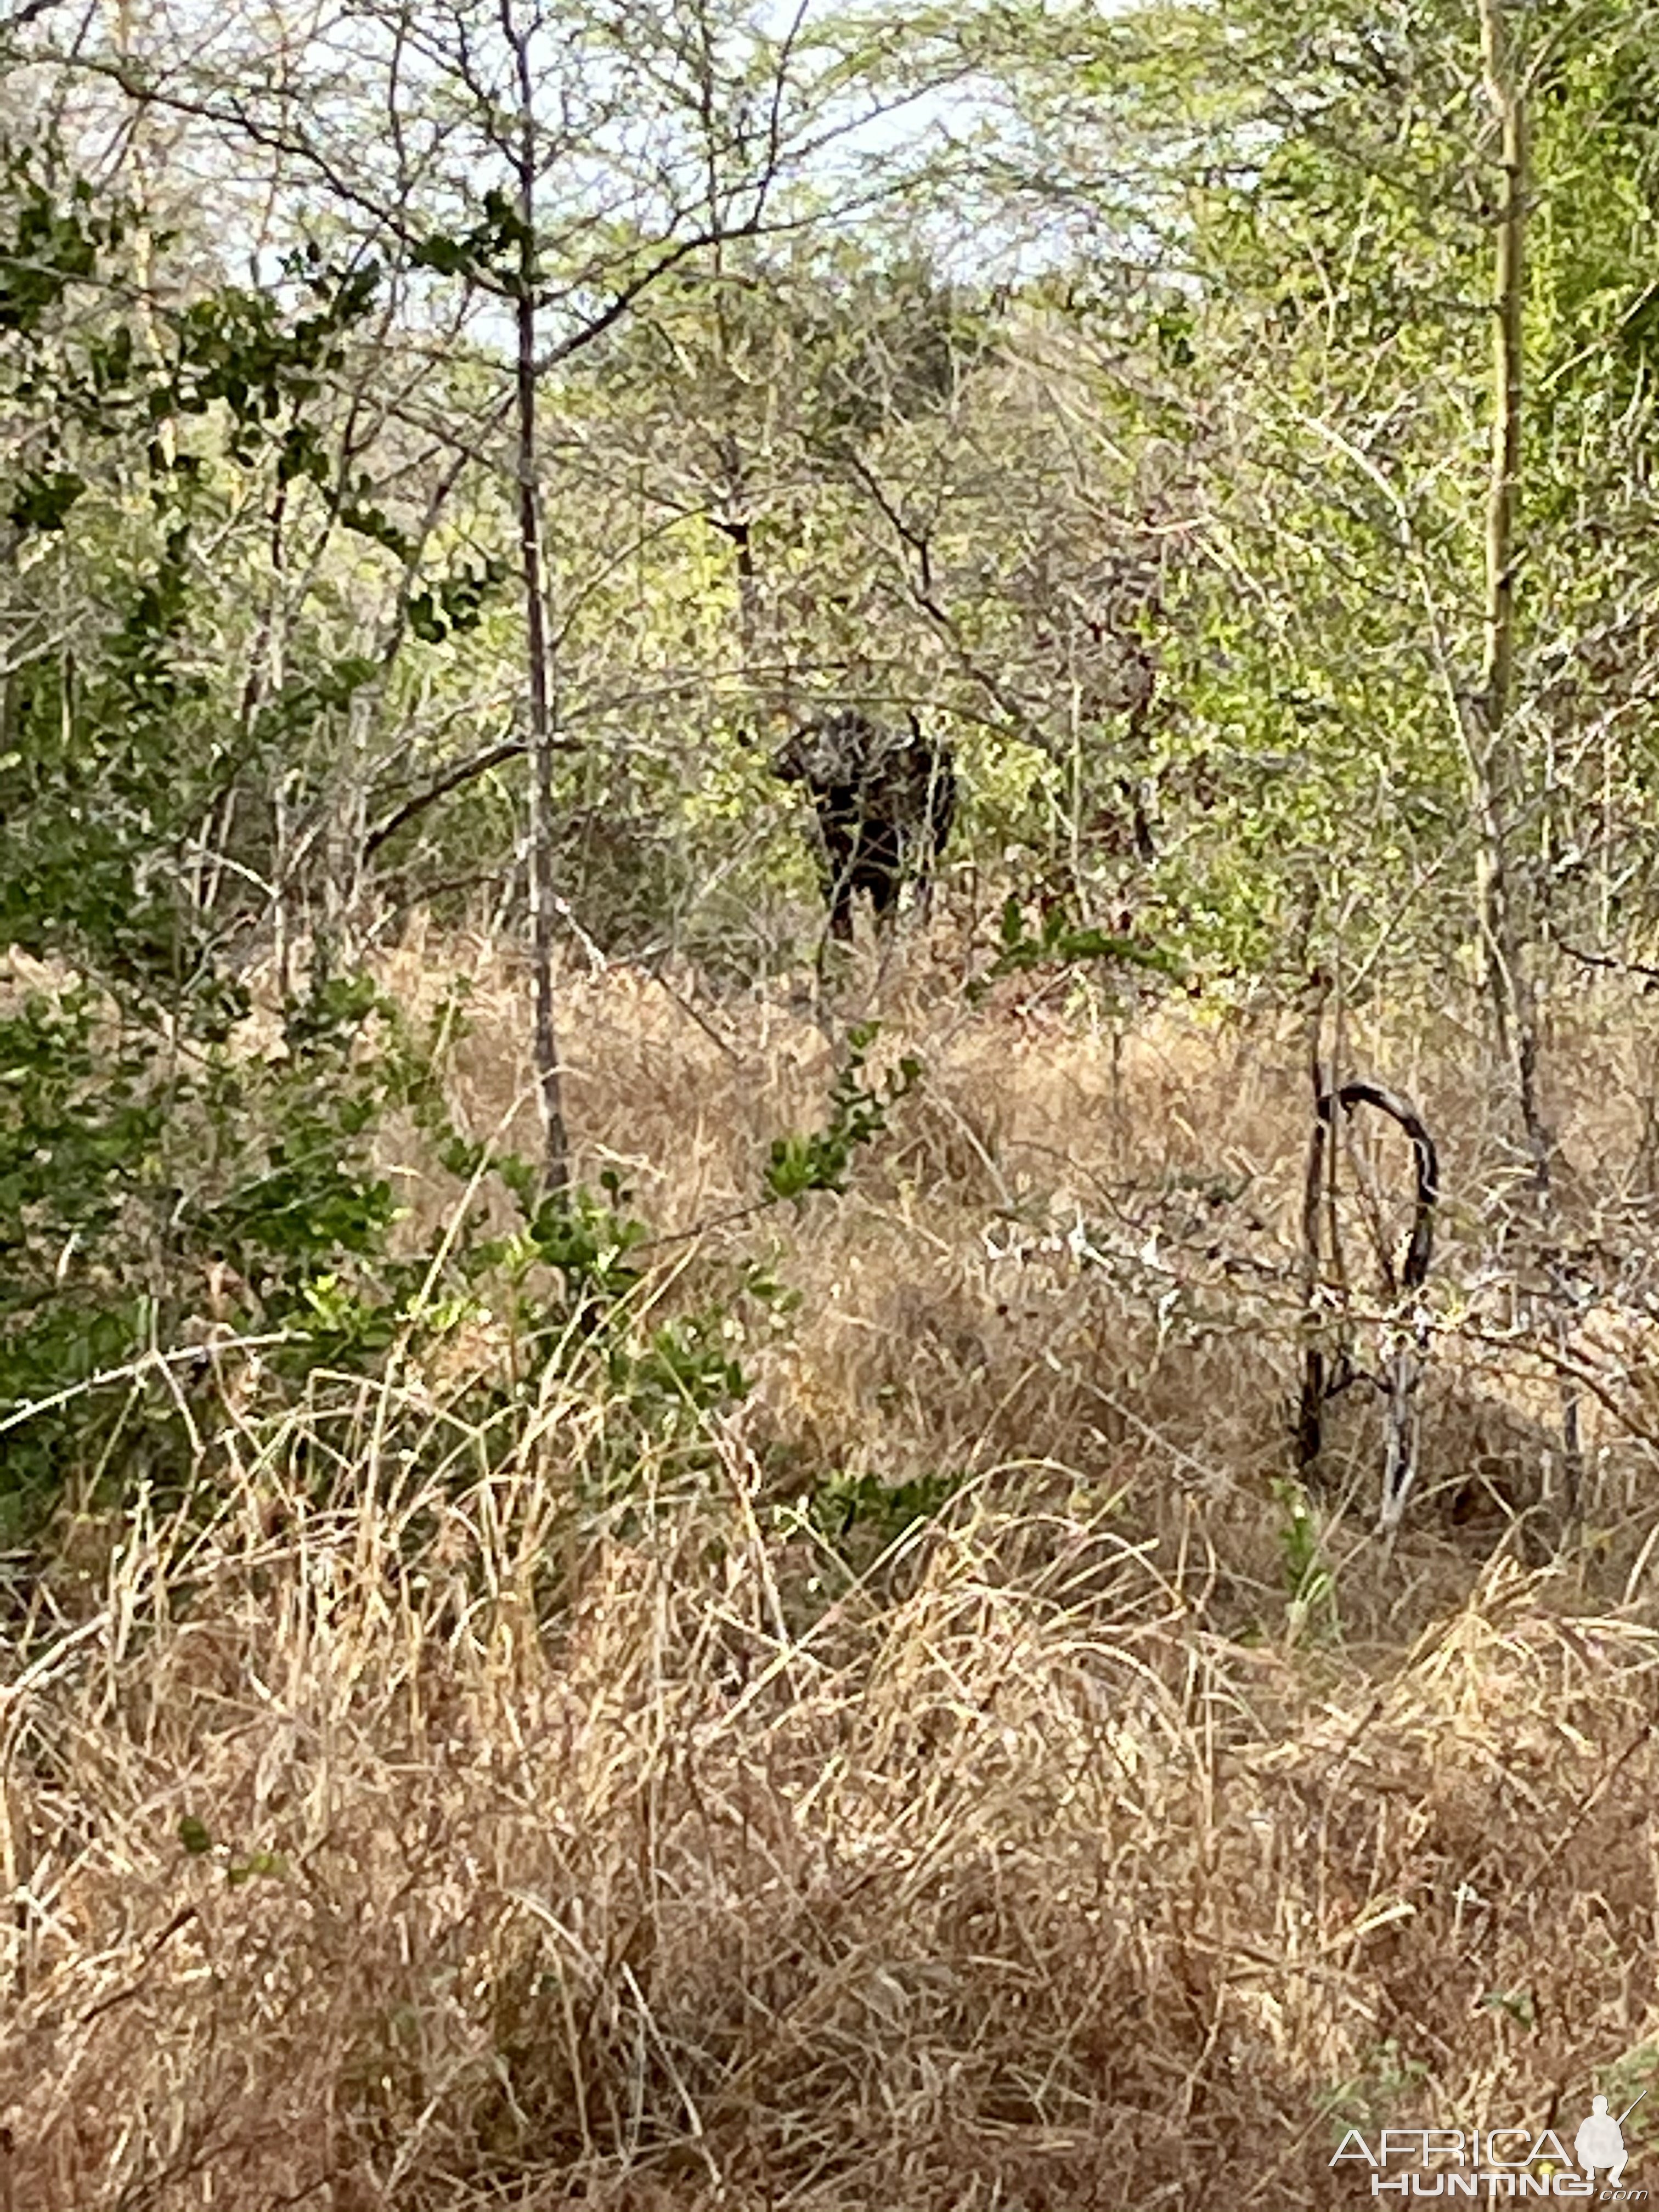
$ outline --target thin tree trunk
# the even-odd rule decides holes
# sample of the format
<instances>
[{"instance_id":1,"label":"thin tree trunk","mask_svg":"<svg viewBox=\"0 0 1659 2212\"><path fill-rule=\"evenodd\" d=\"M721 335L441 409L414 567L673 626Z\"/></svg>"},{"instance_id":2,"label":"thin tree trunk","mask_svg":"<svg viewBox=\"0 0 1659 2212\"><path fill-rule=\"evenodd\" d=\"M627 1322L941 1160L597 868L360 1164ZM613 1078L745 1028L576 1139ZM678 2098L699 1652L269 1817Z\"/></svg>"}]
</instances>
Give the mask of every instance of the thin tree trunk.
<instances>
[{"instance_id":1,"label":"thin tree trunk","mask_svg":"<svg viewBox=\"0 0 1659 2212\"><path fill-rule=\"evenodd\" d=\"M1548 1188L1550 1146L1537 1095L1537 1018L1530 980L1528 936L1513 872L1513 833L1522 786L1513 724L1515 703L1516 523L1521 473L1524 393L1523 307L1525 226L1528 179L1525 107L1511 68L1501 0L1480 0L1486 83L1500 130L1500 180L1493 275L1492 423L1486 538L1485 652L1478 728L1472 734L1479 842L1478 879L1483 963L1501 1048L1510 1063L1537 1188Z\"/></svg>"},{"instance_id":2,"label":"thin tree trunk","mask_svg":"<svg viewBox=\"0 0 1659 2212\"><path fill-rule=\"evenodd\" d=\"M516 54L520 97L519 210L521 227L516 298L516 404L520 545L526 627L530 722L529 877L534 1000L533 1056L543 1134L544 1185L550 1194L569 1187L569 1146L563 1109L553 972L555 887L553 857L553 739L538 471L536 374L535 128L527 33L515 26L508 0L502 0L502 25Z\"/></svg>"},{"instance_id":3,"label":"thin tree trunk","mask_svg":"<svg viewBox=\"0 0 1659 2212\"><path fill-rule=\"evenodd\" d=\"M1551 1287L1550 1334L1563 1356L1570 1346L1571 1301L1553 1239L1553 1135L1544 1119L1538 1086L1538 1021L1530 969L1531 916L1523 914L1512 871L1514 829L1523 787L1514 726L1516 609L1516 569L1524 400L1523 326L1525 229L1529 177L1525 110L1506 37L1502 0L1480 0L1482 51L1486 87L1500 130L1500 179L1493 274L1492 428L1486 542L1486 635L1475 793L1480 834L1480 889L1484 951L1500 1046L1510 1062L1531 1168L1540 1261ZM1564 1357L1560 1386L1562 1462L1569 1516L1578 1510L1583 1470L1578 1392L1567 1376Z\"/></svg>"}]
</instances>

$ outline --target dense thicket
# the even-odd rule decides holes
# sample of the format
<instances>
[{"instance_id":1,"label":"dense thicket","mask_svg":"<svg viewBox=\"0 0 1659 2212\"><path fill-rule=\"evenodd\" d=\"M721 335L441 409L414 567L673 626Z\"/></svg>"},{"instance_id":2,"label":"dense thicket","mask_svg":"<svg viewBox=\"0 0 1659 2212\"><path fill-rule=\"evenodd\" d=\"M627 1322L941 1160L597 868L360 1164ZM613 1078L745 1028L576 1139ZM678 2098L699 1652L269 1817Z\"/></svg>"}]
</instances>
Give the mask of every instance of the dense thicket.
<instances>
[{"instance_id":1,"label":"dense thicket","mask_svg":"<svg viewBox=\"0 0 1659 2212\"><path fill-rule=\"evenodd\" d=\"M489 1247L392 1257L397 1207L374 1158L387 1114L410 1111L483 1190L494 1172L446 1116L434 1043L359 976L411 924L487 921L534 941L546 1191L566 1177L552 980L557 957L684 960L725 984L775 972L816 940L810 854L765 747L818 704L920 716L956 745L969 795L955 852L969 968L1091 956L1091 974L1249 998L1338 974L1349 992L1407 998L1503 970L1493 1015L1531 1053L1534 996L1576 962L1639 960L1654 923L1652 502L1656 78L1644 11L1609 0L1590 8L1459 6L1008 10L761 29L736 9L355 10L337 22L119 13L93 28L36 6L10 29L0 194L0 428L6 447L0 907L7 945L0 1396L69 1407L18 1422L9 1479L103 1467L107 1427L88 1377L163 1352L200 1321L376 1357ZM1505 180L1518 215L1509 398L1492 342ZM520 1231L544 1260L571 1229L525 1167ZM1510 404L1518 442L1494 462L1492 425Z\"/></svg>"},{"instance_id":2,"label":"dense thicket","mask_svg":"<svg viewBox=\"0 0 1659 2212\"><path fill-rule=\"evenodd\" d=\"M1659 322L1659 24L1644 0L1038 0L781 8L740 0L0 0L0 2209L854 2212L1334 2202L1369 2150L1527 2118L1536 2188L1594 2094L1626 2115L1635 2173L1659 2136L1659 2017L1643 1966L1659 1907L1659 1527L1656 383ZM836 942L814 832L901 921Z\"/></svg>"}]
</instances>

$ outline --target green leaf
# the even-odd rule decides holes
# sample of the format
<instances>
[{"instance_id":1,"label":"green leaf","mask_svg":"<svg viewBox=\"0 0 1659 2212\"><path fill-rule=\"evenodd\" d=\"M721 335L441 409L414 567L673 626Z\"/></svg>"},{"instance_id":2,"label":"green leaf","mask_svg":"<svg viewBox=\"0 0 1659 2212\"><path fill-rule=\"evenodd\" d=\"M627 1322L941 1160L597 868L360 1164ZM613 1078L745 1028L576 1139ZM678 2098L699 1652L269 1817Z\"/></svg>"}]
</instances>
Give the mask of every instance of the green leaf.
<instances>
[{"instance_id":1,"label":"green leaf","mask_svg":"<svg viewBox=\"0 0 1659 2212\"><path fill-rule=\"evenodd\" d=\"M25 532L52 532L62 529L69 514L87 489L86 479L74 470L51 470L25 476L20 482L7 514L13 526Z\"/></svg>"}]
</instances>

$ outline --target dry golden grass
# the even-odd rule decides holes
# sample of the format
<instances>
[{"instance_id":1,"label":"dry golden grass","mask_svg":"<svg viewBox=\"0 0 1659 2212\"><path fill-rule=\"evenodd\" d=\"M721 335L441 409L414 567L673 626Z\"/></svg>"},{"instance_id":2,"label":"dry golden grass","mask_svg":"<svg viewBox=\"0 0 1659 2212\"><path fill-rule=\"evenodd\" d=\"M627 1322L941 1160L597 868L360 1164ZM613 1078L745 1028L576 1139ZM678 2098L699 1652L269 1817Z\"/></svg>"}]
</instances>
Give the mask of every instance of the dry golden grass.
<instances>
[{"instance_id":1,"label":"dry golden grass","mask_svg":"<svg viewBox=\"0 0 1659 2212\"><path fill-rule=\"evenodd\" d=\"M1351 1030L1348 1058L1417 1093L1445 1144L1448 1200L1419 1498L1392 1554L1370 1538L1376 1426L1359 1393L1334 1421L1328 1476L1298 1525L1283 1497L1308 1097L1299 1026L1159 1016L1115 1034L1012 992L975 1011L918 957L848 988L928 1069L840 1200L823 1195L664 1247L649 1294L672 1307L732 1252L775 1252L800 1310L749 1353L757 1388L691 1462L645 1444L624 1496L578 1513L573 1475L624 1408L555 1379L509 1444L447 1437L437 1377L222 1439L223 1497L210 1528L130 1514L69 1535L0 1698L4 1860L0 2186L8 2212L373 2212L564 2204L779 2212L1076 2212L1186 2204L1329 2208L1370 2193L1328 2160L1344 2125L1577 2124L1593 2088L1639 2089L1658 2069L1659 1643L1644 1286L1652 1021L1639 1005L1584 1004L1552 1043L1576 1267L1595 1285L1572 1334L1592 1463L1581 1526L1566 1527L1549 1468L1559 1402L1534 1335L1508 1334L1492 1273L1510 1164L1488 1079L1449 1026L1407 1042ZM753 1199L772 1135L818 1118L832 1048L805 1000L718 998L617 971L571 981L564 1011L585 1173L618 1162L659 1231L684 1231ZM527 1132L520 981L481 957L457 1094L474 1133ZM805 1506L831 1480L951 1481L936 1511L848 1528ZM438 1219L454 1196L410 1149L400 1161L415 1212ZM308 1427L345 1468L326 1503L303 1472ZM390 980L416 1001L439 980L414 954ZM416 1402L431 1411L412 1452L383 1442Z\"/></svg>"}]
</instances>

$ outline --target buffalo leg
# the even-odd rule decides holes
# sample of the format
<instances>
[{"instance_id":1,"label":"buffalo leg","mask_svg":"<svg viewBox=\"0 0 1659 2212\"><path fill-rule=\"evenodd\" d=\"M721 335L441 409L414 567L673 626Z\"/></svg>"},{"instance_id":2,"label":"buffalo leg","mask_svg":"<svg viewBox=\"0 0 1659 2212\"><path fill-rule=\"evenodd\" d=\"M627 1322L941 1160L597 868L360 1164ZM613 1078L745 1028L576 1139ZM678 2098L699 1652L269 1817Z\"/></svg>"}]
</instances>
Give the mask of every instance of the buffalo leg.
<instances>
[{"instance_id":1,"label":"buffalo leg","mask_svg":"<svg viewBox=\"0 0 1659 2212\"><path fill-rule=\"evenodd\" d=\"M878 928L890 929L896 920L899 892L904 872L902 834L897 823L877 818L862 824L857 872L854 878L854 890L867 890Z\"/></svg>"},{"instance_id":2,"label":"buffalo leg","mask_svg":"<svg viewBox=\"0 0 1659 2212\"><path fill-rule=\"evenodd\" d=\"M823 882L823 895L830 914L830 935L838 942L851 943L854 936L853 899L857 880L857 836L842 822L833 817L821 823L827 866Z\"/></svg>"}]
</instances>

